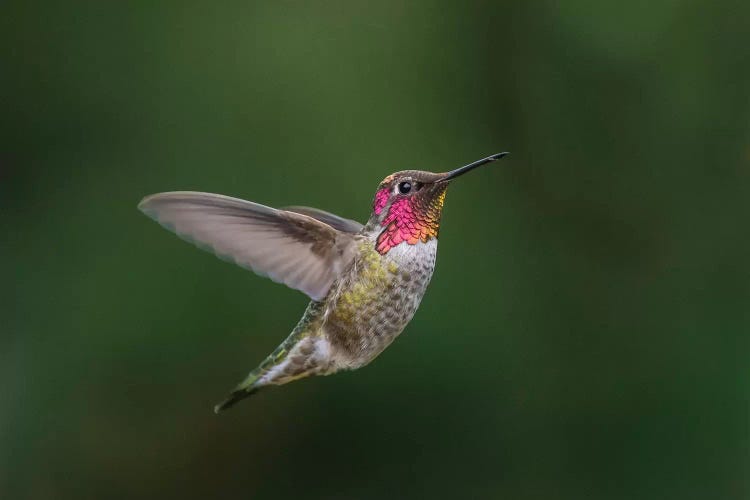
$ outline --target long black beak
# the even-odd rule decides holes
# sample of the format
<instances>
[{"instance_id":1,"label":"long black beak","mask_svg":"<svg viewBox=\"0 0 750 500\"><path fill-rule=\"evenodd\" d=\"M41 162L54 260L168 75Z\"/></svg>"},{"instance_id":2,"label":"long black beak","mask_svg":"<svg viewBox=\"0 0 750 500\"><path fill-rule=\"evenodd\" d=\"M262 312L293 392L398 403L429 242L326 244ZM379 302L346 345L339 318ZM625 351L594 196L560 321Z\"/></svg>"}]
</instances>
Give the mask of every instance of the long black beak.
<instances>
[{"instance_id":1,"label":"long black beak","mask_svg":"<svg viewBox=\"0 0 750 500\"><path fill-rule=\"evenodd\" d=\"M471 170L483 165L500 159L509 154L508 152L503 152L501 153L495 154L485 158L456 169L446 173L444 177L440 178L439 181L446 181L451 180L457 177L466 173Z\"/></svg>"}]
</instances>

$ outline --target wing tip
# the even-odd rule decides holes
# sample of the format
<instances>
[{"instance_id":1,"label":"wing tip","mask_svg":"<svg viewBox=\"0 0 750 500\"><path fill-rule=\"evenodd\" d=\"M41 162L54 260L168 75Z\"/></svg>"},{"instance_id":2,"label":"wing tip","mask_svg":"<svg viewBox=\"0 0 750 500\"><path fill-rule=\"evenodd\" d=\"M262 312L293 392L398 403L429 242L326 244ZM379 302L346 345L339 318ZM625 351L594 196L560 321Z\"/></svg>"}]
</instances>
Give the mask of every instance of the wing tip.
<instances>
[{"instance_id":1,"label":"wing tip","mask_svg":"<svg viewBox=\"0 0 750 500\"><path fill-rule=\"evenodd\" d=\"M147 205L149 204L150 198L154 195L149 195L144 197L143 197L137 205L137 209L142 212L146 213L148 209Z\"/></svg>"},{"instance_id":2,"label":"wing tip","mask_svg":"<svg viewBox=\"0 0 750 500\"><path fill-rule=\"evenodd\" d=\"M137 209L152 219L156 219L154 203L160 197L167 193L158 193L144 196L137 205Z\"/></svg>"},{"instance_id":3,"label":"wing tip","mask_svg":"<svg viewBox=\"0 0 750 500\"><path fill-rule=\"evenodd\" d=\"M163 192L151 194L143 197L136 207L144 213L149 210L153 210L153 205L160 201L170 201L170 199L207 194L209 193L203 193L191 191L171 191L167 192Z\"/></svg>"}]
</instances>

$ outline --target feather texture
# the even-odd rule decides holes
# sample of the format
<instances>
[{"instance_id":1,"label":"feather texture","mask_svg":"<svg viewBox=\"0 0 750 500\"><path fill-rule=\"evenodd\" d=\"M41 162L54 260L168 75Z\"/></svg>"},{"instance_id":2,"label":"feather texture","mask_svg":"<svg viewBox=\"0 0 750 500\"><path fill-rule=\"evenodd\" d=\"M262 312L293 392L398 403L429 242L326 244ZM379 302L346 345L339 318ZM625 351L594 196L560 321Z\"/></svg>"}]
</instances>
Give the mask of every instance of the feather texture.
<instances>
[{"instance_id":1,"label":"feather texture","mask_svg":"<svg viewBox=\"0 0 750 500\"><path fill-rule=\"evenodd\" d=\"M147 196L139 205L140 210L182 238L214 253L224 259L303 292L314 300L323 300L331 285L351 263L355 251L354 234L344 232L322 220L319 214L324 214L332 221L348 221L326 212L316 211L317 217L294 211L276 209L248 201L216 194L195 192L168 192ZM354 228L354 220L338 227Z\"/></svg>"},{"instance_id":2,"label":"feather texture","mask_svg":"<svg viewBox=\"0 0 750 500\"><path fill-rule=\"evenodd\" d=\"M289 206L281 208L284 210L309 216L330 226L340 231L353 234L358 233L365 227L359 222L349 219L343 218L334 214L316 208L301 206Z\"/></svg>"}]
</instances>

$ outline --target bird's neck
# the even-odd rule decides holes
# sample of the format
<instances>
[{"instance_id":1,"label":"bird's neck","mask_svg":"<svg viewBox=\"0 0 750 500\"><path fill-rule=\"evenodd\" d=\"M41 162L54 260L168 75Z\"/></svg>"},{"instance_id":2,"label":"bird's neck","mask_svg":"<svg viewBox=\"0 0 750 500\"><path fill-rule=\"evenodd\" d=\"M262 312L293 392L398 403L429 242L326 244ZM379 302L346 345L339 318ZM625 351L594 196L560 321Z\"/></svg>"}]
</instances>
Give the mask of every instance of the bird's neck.
<instances>
[{"instance_id":1,"label":"bird's neck","mask_svg":"<svg viewBox=\"0 0 750 500\"><path fill-rule=\"evenodd\" d=\"M377 230L376 249L381 255L385 255L392 249L400 244L413 245L427 242L438 237L439 233L440 221L445 195L445 190L437 196L428 199L424 199L417 196L400 198L395 199L388 207L382 207L381 212L387 208L387 215L377 217L377 224L372 225L372 230Z\"/></svg>"}]
</instances>

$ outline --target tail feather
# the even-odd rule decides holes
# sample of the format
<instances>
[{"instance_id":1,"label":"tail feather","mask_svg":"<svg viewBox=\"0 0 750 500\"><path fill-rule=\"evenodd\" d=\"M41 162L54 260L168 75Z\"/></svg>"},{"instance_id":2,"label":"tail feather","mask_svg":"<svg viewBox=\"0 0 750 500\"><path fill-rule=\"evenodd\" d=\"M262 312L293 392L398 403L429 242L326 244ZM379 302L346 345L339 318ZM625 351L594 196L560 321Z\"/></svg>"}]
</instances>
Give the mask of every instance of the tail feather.
<instances>
[{"instance_id":1,"label":"tail feather","mask_svg":"<svg viewBox=\"0 0 750 500\"><path fill-rule=\"evenodd\" d=\"M243 389L238 389L233 391L229 396L229 397L214 407L214 412L217 414L233 406L238 402L258 392L259 388L254 386L253 388Z\"/></svg>"},{"instance_id":2,"label":"tail feather","mask_svg":"<svg viewBox=\"0 0 750 500\"><path fill-rule=\"evenodd\" d=\"M263 387L269 385L281 385L294 380L317 373L317 367L314 362L311 366L305 366L309 358L315 354L315 345L312 339L303 332L299 331L299 325L286 340L279 346L232 391L228 398L214 407L215 414L231 407L240 401L254 394ZM301 322L302 325L305 320L306 315ZM290 357L290 353L296 354Z\"/></svg>"}]
</instances>

